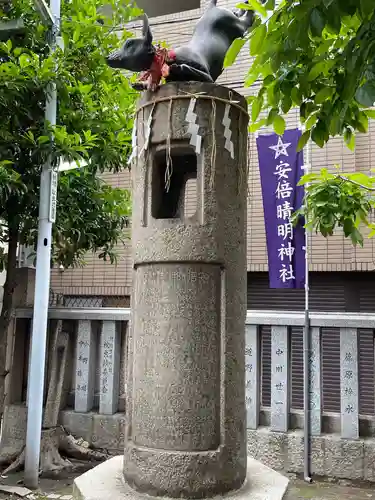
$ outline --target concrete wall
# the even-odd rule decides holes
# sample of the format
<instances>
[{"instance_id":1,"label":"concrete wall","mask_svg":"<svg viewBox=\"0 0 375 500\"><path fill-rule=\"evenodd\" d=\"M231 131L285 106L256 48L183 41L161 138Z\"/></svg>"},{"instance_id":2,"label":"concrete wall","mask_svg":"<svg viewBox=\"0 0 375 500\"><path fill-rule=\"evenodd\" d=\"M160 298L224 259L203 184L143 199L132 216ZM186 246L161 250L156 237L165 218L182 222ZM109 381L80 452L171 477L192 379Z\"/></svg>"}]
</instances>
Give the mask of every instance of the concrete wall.
<instances>
[{"instance_id":1,"label":"concrete wall","mask_svg":"<svg viewBox=\"0 0 375 500\"><path fill-rule=\"evenodd\" d=\"M340 435L333 434L312 437L312 475L317 476L350 480L375 482L375 438L364 438L354 441L342 439ZM303 474L303 430L292 430L287 433L272 432L269 428L264 427L256 430L248 430L247 438L248 454L270 467L280 471L299 474ZM82 437L95 447L107 449L111 454L122 454L124 447L124 429L126 418L125 414L121 413L109 416L100 415L96 413L79 413L69 410L60 413L60 423L76 437ZM1 445L4 453L16 450L21 451L23 447L26 433L26 407L22 405L11 405L6 408L5 415L5 426Z\"/></svg>"},{"instance_id":2,"label":"concrete wall","mask_svg":"<svg viewBox=\"0 0 375 500\"><path fill-rule=\"evenodd\" d=\"M312 337L310 359L311 393L310 400L312 431L312 461L314 474L334 478L375 481L375 442L374 407L360 405L368 385L373 389L374 364L361 362L361 332L371 331L372 341L366 349L374 351L374 313L327 313L311 312ZM129 309L107 309L98 307L91 309L54 308L49 311L50 320L63 320L64 331L69 331L73 342L72 359L67 386L68 396L60 414L60 421L75 437L82 437L94 447L108 449L114 454L123 453L126 415L125 396L130 387L127 383ZM293 398L294 384L303 381L303 376L294 376L302 358L302 349L297 360L293 340L293 328L302 328L304 324L304 312L249 311L247 317L245 358L246 380L247 438L249 454L273 468L295 473L303 473L303 432L304 422L303 407L296 406ZM15 361L9 379L10 386L8 404L5 413L1 447L5 450L20 450L24 443L26 428L26 397L29 338L32 313L31 308L17 309L16 335L13 349ZM337 382L324 390L324 361L326 350L323 346L327 331L337 329L339 344L338 360L330 359L330 369L339 373ZM268 325L271 329L271 360L265 354L262 329L258 325ZM101 362L104 351L109 351L109 342L113 343L111 351L121 353L119 361L106 356L107 364ZM336 410L329 409L325 400L331 398L334 392L340 401ZM270 401L264 401L262 395L265 389L264 378L268 378L271 390ZM106 376L104 392L104 371L119 374L116 384ZM115 322L123 324L116 336L112 335ZM50 379L47 375L46 390ZM47 374L51 368L47 362ZM91 322L92 330L87 328Z\"/></svg>"}]
</instances>

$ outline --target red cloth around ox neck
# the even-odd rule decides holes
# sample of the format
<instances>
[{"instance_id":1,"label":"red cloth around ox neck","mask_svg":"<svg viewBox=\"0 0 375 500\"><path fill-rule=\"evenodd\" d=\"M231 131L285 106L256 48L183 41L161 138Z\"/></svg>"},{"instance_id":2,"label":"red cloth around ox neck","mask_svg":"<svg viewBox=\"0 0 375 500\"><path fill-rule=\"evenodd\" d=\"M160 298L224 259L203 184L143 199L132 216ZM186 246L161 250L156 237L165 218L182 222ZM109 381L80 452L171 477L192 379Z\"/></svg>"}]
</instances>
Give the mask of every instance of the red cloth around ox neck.
<instances>
[{"instance_id":1,"label":"red cloth around ox neck","mask_svg":"<svg viewBox=\"0 0 375 500\"><path fill-rule=\"evenodd\" d=\"M169 73L169 68L168 64L176 59L176 54L174 50L169 50L164 48L158 47L157 49L150 69L142 73L140 77L140 81L148 81L150 87L159 85L162 77L167 77Z\"/></svg>"}]
</instances>

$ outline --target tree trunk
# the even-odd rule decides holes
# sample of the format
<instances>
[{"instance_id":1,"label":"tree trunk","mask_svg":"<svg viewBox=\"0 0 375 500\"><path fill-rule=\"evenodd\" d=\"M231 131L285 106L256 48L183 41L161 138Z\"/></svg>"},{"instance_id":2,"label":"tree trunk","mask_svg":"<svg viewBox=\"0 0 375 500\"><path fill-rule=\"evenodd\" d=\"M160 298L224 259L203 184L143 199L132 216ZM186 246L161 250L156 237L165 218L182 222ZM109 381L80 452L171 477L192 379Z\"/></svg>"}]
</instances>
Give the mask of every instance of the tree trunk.
<instances>
[{"instance_id":1,"label":"tree trunk","mask_svg":"<svg viewBox=\"0 0 375 500\"><path fill-rule=\"evenodd\" d=\"M88 469L93 465L104 461L109 458L109 454L104 451L91 449L88 443L81 439L76 439L71 435L62 427L58 427L42 430L40 454L40 465L39 474L44 477L61 478L64 474ZM18 455L0 456L0 466L9 465L1 474L3 476L22 470L25 462L25 446ZM70 457L74 461L69 461Z\"/></svg>"},{"instance_id":2,"label":"tree trunk","mask_svg":"<svg viewBox=\"0 0 375 500\"><path fill-rule=\"evenodd\" d=\"M9 228L8 256L6 270L6 280L4 286L4 290L2 308L0 318L0 423L2 418L4 410L5 394L5 381L8 374L6 371L6 358L8 334L8 330L12 319L14 299L14 292L16 285L17 254L19 231L18 227Z\"/></svg>"},{"instance_id":3,"label":"tree trunk","mask_svg":"<svg viewBox=\"0 0 375 500\"><path fill-rule=\"evenodd\" d=\"M61 477L67 472L86 470L88 465L106 460L108 456L107 452L90 448L89 444L82 439L76 439L62 427L57 425L58 417L64 397L64 383L66 379L69 351L69 333L62 331L62 321L57 321L52 332L51 374L50 375L46 406L44 414L40 453L40 474L46 477ZM0 457L0 466L9 465L1 474L4 475L21 470L24 466L25 456L25 447L18 453L13 453L13 450L2 450Z\"/></svg>"}]
</instances>

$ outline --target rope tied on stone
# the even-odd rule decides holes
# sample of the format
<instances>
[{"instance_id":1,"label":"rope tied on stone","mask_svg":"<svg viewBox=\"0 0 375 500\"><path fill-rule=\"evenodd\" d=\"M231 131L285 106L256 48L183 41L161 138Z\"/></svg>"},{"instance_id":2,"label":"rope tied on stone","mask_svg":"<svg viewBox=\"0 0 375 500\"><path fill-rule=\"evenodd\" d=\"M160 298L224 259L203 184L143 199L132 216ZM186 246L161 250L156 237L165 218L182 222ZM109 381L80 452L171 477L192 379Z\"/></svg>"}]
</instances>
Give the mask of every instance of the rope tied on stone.
<instances>
[{"instance_id":1,"label":"rope tied on stone","mask_svg":"<svg viewBox=\"0 0 375 500\"><path fill-rule=\"evenodd\" d=\"M144 104L137 109L136 114L143 109L153 105L172 100L177 100L190 99L195 96L198 99L202 99L209 100L222 103L229 104L234 107L238 109L242 113L248 116L248 112L241 106L236 102L226 99L218 97L199 94L185 94L158 98Z\"/></svg>"},{"instance_id":2,"label":"rope tied on stone","mask_svg":"<svg viewBox=\"0 0 375 500\"><path fill-rule=\"evenodd\" d=\"M216 161L217 149L216 132L217 102L229 104L240 111L240 124L242 120L242 114L245 114L248 118L248 113L238 102L232 101L233 94L230 90L229 99L227 99L215 96L187 93L183 95L175 95L153 99L153 100L144 104L137 109L136 114L142 111L142 114L146 108L152 106L151 112L149 116L152 116L156 105L160 103L167 102L169 103L168 110L168 131L166 143L166 161L165 184L166 191L169 191L170 187L171 178L173 171L173 165L171 153L172 121L172 109L173 101L176 100L190 99L195 96L197 99L210 100L212 105L211 120L212 145L211 154L211 164L210 185L211 189L214 185L216 170ZM239 160L240 167L241 169L241 163ZM144 121L144 114L143 116L143 123Z\"/></svg>"}]
</instances>

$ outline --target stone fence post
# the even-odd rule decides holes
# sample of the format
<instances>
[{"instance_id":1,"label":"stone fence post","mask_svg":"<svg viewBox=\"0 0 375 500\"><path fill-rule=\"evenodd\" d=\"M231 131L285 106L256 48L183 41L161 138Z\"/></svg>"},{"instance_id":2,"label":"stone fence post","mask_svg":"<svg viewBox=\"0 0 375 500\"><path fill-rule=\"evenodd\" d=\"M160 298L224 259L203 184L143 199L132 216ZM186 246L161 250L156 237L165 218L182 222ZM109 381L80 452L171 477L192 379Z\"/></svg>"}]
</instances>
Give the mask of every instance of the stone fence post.
<instances>
[{"instance_id":1,"label":"stone fence post","mask_svg":"<svg viewBox=\"0 0 375 500\"><path fill-rule=\"evenodd\" d=\"M163 85L156 93L145 93L139 103L136 118L132 171L134 204L132 222L132 236L134 255L134 294L132 302L132 344L129 350L129 370L127 398L128 423L125 438L124 476L128 484L136 490L153 495L198 498L221 494L241 487L247 475L244 354L245 350L246 279L247 161L248 116L246 100L241 95L219 85L196 83ZM192 179L196 180L197 201L195 214L190 217L184 216L185 184Z\"/></svg>"}]
</instances>

